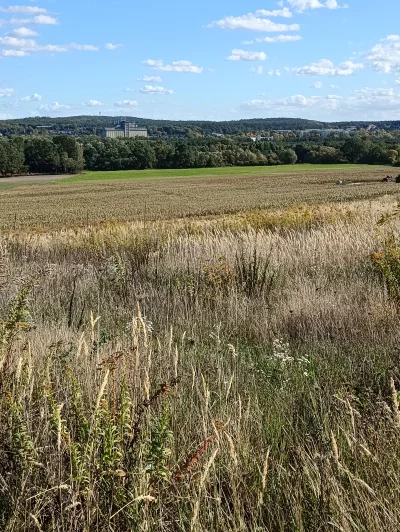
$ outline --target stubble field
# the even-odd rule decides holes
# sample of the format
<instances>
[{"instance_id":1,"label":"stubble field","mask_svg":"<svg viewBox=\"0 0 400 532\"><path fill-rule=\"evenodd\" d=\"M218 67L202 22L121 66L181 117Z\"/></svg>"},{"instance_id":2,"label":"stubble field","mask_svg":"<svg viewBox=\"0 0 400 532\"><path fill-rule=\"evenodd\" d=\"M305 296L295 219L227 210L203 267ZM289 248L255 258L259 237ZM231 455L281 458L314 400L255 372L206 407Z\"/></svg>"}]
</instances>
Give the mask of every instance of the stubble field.
<instances>
[{"instance_id":1,"label":"stubble field","mask_svg":"<svg viewBox=\"0 0 400 532\"><path fill-rule=\"evenodd\" d=\"M73 178L62 183L41 184L17 187L5 190L0 183L0 228L37 229L59 228L116 221L155 220L199 216L209 216L258 209L273 209L293 205L372 198L385 194L396 194L400 186L394 183L381 183L382 178L393 170L386 167L357 167L350 166L331 170L317 169L306 171L293 168L285 173L263 173L262 169L256 175L253 168L250 175L240 173L220 176L207 176L184 178L174 178L170 170L169 178L147 179L114 179L119 173L109 173L109 180L102 176L99 181L86 180L85 176ZM345 185L337 185L337 180L343 180Z\"/></svg>"}]
</instances>

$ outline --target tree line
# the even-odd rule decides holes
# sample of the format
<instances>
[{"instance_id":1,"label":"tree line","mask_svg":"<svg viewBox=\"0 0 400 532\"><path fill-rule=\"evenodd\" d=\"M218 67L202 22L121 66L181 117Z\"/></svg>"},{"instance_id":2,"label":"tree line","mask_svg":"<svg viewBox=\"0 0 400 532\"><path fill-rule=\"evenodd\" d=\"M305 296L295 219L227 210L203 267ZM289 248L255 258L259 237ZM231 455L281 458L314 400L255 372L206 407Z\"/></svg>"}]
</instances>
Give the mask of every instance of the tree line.
<instances>
[{"instance_id":1,"label":"tree line","mask_svg":"<svg viewBox=\"0 0 400 532\"><path fill-rule=\"evenodd\" d=\"M0 139L0 176L12 175L26 173L53 174L78 173L84 170L138 170L156 168L160 169L217 167L230 166L259 166L304 163L315 163L332 164L336 163L400 164L400 137L379 138L357 135L344 139L327 139L314 142L300 142L282 138L272 141L262 139L255 142L245 137L220 138L206 137L179 139L148 139L138 138L102 139L96 136L79 138L62 135L58 136L18 137Z\"/></svg>"}]
</instances>

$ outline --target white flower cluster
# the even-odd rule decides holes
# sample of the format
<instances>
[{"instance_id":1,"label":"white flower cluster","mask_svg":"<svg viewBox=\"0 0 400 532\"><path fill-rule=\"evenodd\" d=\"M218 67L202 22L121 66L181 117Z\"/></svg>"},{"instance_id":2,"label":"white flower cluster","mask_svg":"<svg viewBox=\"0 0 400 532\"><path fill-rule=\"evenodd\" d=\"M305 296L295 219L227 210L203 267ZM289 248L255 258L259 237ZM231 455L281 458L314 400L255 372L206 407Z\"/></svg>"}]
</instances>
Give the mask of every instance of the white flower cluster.
<instances>
[{"instance_id":1,"label":"white flower cluster","mask_svg":"<svg viewBox=\"0 0 400 532\"><path fill-rule=\"evenodd\" d=\"M307 357L303 356L295 358L291 355L290 345L283 340L278 338L273 341L273 357L283 364L294 362L302 366L306 366L310 364L310 360ZM308 377L309 373L305 368L304 375Z\"/></svg>"},{"instance_id":2,"label":"white flower cluster","mask_svg":"<svg viewBox=\"0 0 400 532\"><path fill-rule=\"evenodd\" d=\"M290 348L289 344L284 342L283 339L278 339L273 340L273 356L280 361L285 363L286 362L290 362L294 360L294 359L290 354Z\"/></svg>"}]
</instances>

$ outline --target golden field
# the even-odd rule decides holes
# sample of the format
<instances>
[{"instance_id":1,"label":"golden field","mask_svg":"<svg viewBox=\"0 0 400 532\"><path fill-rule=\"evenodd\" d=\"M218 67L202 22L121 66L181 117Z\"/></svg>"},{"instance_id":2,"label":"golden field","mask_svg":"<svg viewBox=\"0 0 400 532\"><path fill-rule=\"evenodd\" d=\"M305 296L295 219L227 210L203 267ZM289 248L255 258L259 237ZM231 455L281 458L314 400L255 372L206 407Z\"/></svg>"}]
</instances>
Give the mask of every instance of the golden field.
<instances>
[{"instance_id":1,"label":"golden field","mask_svg":"<svg viewBox=\"0 0 400 532\"><path fill-rule=\"evenodd\" d=\"M386 167L361 167L357 169L351 168L301 172L295 169L290 173L263 175L245 175L217 177L113 180L110 171L110 180L78 182L76 178L70 183L35 184L3 189L0 182L0 228L34 229L59 228L113 221L155 220L199 216L211 216L222 213L243 211L253 209L271 209L296 204L354 200L377 197L383 194L396 194L400 186L395 183L381 183L382 178L394 170ZM336 184L339 179L345 183L342 187Z\"/></svg>"}]
</instances>

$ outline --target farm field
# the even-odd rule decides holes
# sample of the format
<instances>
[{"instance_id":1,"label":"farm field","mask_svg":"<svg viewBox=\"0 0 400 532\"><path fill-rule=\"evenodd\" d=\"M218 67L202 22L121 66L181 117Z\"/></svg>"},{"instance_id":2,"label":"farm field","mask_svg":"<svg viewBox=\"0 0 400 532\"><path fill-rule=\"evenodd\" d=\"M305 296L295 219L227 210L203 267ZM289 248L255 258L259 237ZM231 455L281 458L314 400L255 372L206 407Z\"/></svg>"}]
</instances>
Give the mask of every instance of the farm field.
<instances>
[{"instance_id":1,"label":"farm field","mask_svg":"<svg viewBox=\"0 0 400 532\"><path fill-rule=\"evenodd\" d=\"M124 172L94 174L98 179L92 182L93 175L69 178L60 183L35 184L0 190L0 229L9 228L44 230L50 228L72 227L90 223L123 222L146 220L174 219L182 217L205 216L259 209L274 209L291 205L372 198L386 194L396 194L400 187L395 183L381 183L381 178L394 170L386 167L361 166L331 169L313 168L307 171L286 167L286 173L280 173L271 168L263 175L264 168L241 169L244 174L194 177L172 177L171 171L168 177L151 179L114 178L128 175ZM336 185L339 179L344 180L344 185Z\"/></svg>"},{"instance_id":2,"label":"farm field","mask_svg":"<svg viewBox=\"0 0 400 532\"><path fill-rule=\"evenodd\" d=\"M364 171L372 167L368 165L344 164L303 164L301 165L283 165L259 167L261 166L251 167L246 166L241 167L202 168L188 169L170 169L162 170L158 169L146 170L131 170L86 172L68 179L68 182L81 182L90 181L128 179L145 179L191 177L203 177L226 176L230 177L241 176L258 176L290 173L289 174L306 172L325 171L330 171L337 170L342 172L355 171ZM380 167L386 170L393 170L389 167Z\"/></svg>"},{"instance_id":3,"label":"farm field","mask_svg":"<svg viewBox=\"0 0 400 532\"><path fill-rule=\"evenodd\" d=\"M23 185L0 192L0 531L39 530L53 532L132 532L289 531L398 532L400 528L400 355L400 219L398 211L399 184L379 182L389 169L372 167L342 171L330 170L262 176L106 180Z\"/></svg>"}]
</instances>

